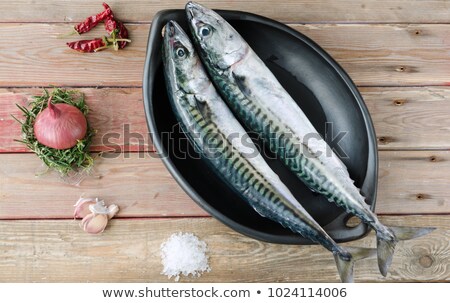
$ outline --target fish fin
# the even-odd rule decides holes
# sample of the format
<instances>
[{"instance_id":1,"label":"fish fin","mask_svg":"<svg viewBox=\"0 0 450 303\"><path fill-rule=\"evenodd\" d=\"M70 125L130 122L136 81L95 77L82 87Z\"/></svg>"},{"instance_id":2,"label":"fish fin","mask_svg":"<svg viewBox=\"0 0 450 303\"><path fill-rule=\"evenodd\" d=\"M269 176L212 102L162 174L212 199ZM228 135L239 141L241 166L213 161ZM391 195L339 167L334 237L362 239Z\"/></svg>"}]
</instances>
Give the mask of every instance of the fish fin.
<instances>
[{"instance_id":1,"label":"fish fin","mask_svg":"<svg viewBox=\"0 0 450 303\"><path fill-rule=\"evenodd\" d=\"M435 230L437 228L431 227L424 227L426 228L418 227L389 227L393 232L398 240L408 240L420 237L425 235Z\"/></svg>"},{"instance_id":2,"label":"fish fin","mask_svg":"<svg viewBox=\"0 0 450 303\"><path fill-rule=\"evenodd\" d=\"M352 257L354 261L357 261L375 256L377 252L377 250L373 248L352 247L351 247L345 247L346 250L351 253Z\"/></svg>"},{"instance_id":3,"label":"fish fin","mask_svg":"<svg viewBox=\"0 0 450 303\"><path fill-rule=\"evenodd\" d=\"M371 257L376 255L376 249L368 248L345 247L346 250L351 254L340 255L342 254L334 254L336 264L341 281L345 283L352 283L354 279L353 278L354 264L356 261Z\"/></svg>"},{"instance_id":4,"label":"fish fin","mask_svg":"<svg viewBox=\"0 0 450 303\"><path fill-rule=\"evenodd\" d=\"M339 275L342 282L347 283L353 283L353 276L354 260L350 259L351 260L346 260L342 259L339 255L334 255L335 260Z\"/></svg>"},{"instance_id":5,"label":"fish fin","mask_svg":"<svg viewBox=\"0 0 450 303\"><path fill-rule=\"evenodd\" d=\"M253 209L262 217L267 218L271 218L271 214L266 210L260 207L252 205ZM288 227L280 223L283 227L287 228Z\"/></svg>"},{"instance_id":6,"label":"fish fin","mask_svg":"<svg viewBox=\"0 0 450 303\"><path fill-rule=\"evenodd\" d=\"M386 239L382 237L377 234L378 263L380 272L384 276L386 277L389 266L391 265L395 249L396 243L401 240L408 240L423 236L435 230L435 228L429 227L425 228L417 227L389 227L389 229L395 236L391 239Z\"/></svg>"},{"instance_id":7,"label":"fish fin","mask_svg":"<svg viewBox=\"0 0 450 303\"><path fill-rule=\"evenodd\" d=\"M211 111L211 109L210 109L206 99L205 100L204 96L198 95L194 95L197 107L201 113L204 118L210 117Z\"/></svg>"},{"instance_id":8,"label":"fish fin","mask_svg":"<svg viewBox=\"0 0 450 303\"><path fill-rule=\"evenodd\" d=\"M394 238L392 239L384 239L380 237L377 236L377 244L378 266L381 273L384 277L386 277L388 269L392 263L393 255L395 251L395 247L398 241L398 240Z\"/></svg>"}]
</instances>

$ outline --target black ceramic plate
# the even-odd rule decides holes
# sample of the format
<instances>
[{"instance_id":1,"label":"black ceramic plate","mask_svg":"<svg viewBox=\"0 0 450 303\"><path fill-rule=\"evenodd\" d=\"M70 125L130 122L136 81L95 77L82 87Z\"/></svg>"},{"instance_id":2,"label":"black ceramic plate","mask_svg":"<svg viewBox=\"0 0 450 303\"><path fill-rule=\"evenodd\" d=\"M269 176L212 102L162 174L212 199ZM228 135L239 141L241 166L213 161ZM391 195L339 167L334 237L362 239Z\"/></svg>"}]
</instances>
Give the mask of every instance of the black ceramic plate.
<instances>
[{"instance_id":1,"label":"black ceramic plate","mask_svg":"<svg viewBox=\"0 0 450 303\"><path fill-rule=\"evenodd\" d=\"M355 85L341 67L322 49L307 37L280 23L257 15L234 11L218 11L246 40L275 75L284 87L298 103L319 132L324 135L327 121L333 124L333 135L348 132L338 144L347 156L342 158L351 175L373 209L375 204L377 183L377 152L375 132L367 109ZM161 56L161 30L168 20L175 20L189 33L184 10L168 10L159 12L153 20L149 36L143 82L143 91L147 121L154 145L163 162L176 180L195 202L217 219L239 232L254 238L275 243L294 244L311 244L310 240L306 239L259 215L221 181L195 153L178 127L166 93ZM349 216L342 210L319 195L313 193L278 161L267 155L267 159L269 164L307 210L325 229L334 239L340 242L353 240L364 236L368 228L362 224L352 228L346 226ZM333 136L327 136L327 141L333 146Z\"/></svg>"}]
</instances>

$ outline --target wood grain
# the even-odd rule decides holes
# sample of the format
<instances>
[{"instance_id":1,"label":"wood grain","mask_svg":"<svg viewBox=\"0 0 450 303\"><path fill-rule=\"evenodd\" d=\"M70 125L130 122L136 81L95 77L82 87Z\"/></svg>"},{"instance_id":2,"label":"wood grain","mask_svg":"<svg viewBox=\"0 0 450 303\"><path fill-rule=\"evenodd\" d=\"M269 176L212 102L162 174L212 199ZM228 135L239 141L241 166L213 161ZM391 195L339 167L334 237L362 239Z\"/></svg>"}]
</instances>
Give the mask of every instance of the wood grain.
<instances>
[{"instance_id":1,"label":"wood grain","mask_svg":"<svg viewBox=\"0 0 450 303\"><path fill-rule=\"evenodd\" d=\"M450 112L450 87L410 87L406 88L362 87L361 92L369 110L375 126L380 150L393 149L450 149L450 116L446 113ZM81 91L85 94L87 103L92 108L92 113L89 118L97 133L92 146L92 151L145 151L154 150L149 141L143 108L141 88L82 88ZM14 121L10 114L20 117L20 113L15 104L25 105L31 96L42 92L38 89L19 88L15 89L0 89L0 152L28 152L24 145L13 140L20 138L20 128L18 123Z\"/></svg>"},{"instance_id":2,"label":"wood grain","mask_svg":"<svg viewBox=\"0 0 450 303\"><path fill-rule=\"evenodd\" d=\"M209 260L212 270L197 279L181 277L181 282L339 282L332 254L319 246L299 246L278 245L261 242L238 234L211 218L199 219L123 220L112 220L104 234L96 236L86 234L77 226L79 222L66 220L24 221L0 221L0 233L2 237L0 244L0 282L169 282L166 276L161 275L162 266L160 262L159 247L173 232L192 232L207 243ZM356 263L355 282L407 282L430 281L450 281L450 216L396 216L381 218L386 225L396 225L426 227L432 226L438 229L421 238L399 243L387 279L380 276L375 257ZM349 244L358 247L375 247L375 238L372 232L368 237Z\"/></svg>"},{"instance_id":3,"label":"wood grain","mask_svg":"<svg viewBox=\"0 0 450 303\"><path fill-rule=\"evenodd\" d=\"M365 87L360 89L373 121L378 139L378 150L395 149L450 149L450 114L450 87L419 87L397 88L369 88Z\"/></svg>"},{"instance_id":4,"label":"wood grain","mask_svg":"<svg viewBox=\"0 0 450 303\"><path fill-rule=\"evenodd\" d=\"M379 178L377 204L376 209L377 213L391 214L400 213L437 213L450 214L450 189L448 179L450 168L450 151L393 151L391 152L379 152Z\"/></svg>"},{"instance_id":5,"label":"wood grain","mask_svg":"<svg viewBox=\"0 0 450 303\"><path fill-rule=\"evenodd\" d=\"M42 170L40 162L34 154L0 154L0 160L0 219L9 218L71 218L73 214L73 205L81 195L85 197L99 197L110 203L116 204L121 208L119 216L126 217L145 217L202 216L206 215L185 193L178 185L159 159L155 159L155 154L143 153L125 153L121 154L108 154L103 156L109 158L97 158L95 171L93 175L83 181L80 186L74 186L63 183L58 176L52 174L36 177L34 172Z\"/></svg>"},{"instance_id":6,"label":"wood grain","mask_svg":"<svg viewBox=\"0 0 450 303\"><path fill-rule=\"evenodd\" d=\"M286 22L378 22L433 23L438 22L447 23L450 17L448 1L444 0L364 0L342 0L338 1L328 0L311 1L307 0L291 0L285 1L281 4L271 0L241 0L229 1L203 0L202 4L215 9L227 9L247 11ZM99 3L87 0L71 1L65 0L61 1L47 0L34 1L28 0L19 0L13 1L1 0L0 5L0 22L48 22L79 21L103 9ZM183 9L186 2L185 0L159 1L134 0L126 1L110 0L108 1L118 18L126 21L139 22L150 22L158 11L166 9Z\"/></svg>"},{"instance_id":7,"label":"wood grain","mask_svg":"<svg viewBox=\"0 0 450 303\"><path fill-rule=\"evenodd\" d=\"M107 154L107 156L116 158L99 158L96 165L96 174L86 180L78 187L64 184L54 175L46 175L38 178L34 176L36 170L40 168L40 161L33 154L0 154L0 219L47 218L71 218L73 210L72 206L80 195L99 197L110 203L117 203L121 209L119 217L142 217L203 216L208 215L197 206L176 183L159 159L154 158L154 154L142 153ZM380 176L376 211L380 214L419 214L450 213L450 193L447 180L450 170L450 151L408 151L402 152L382 151L380 155Z\"/></svg>"},{"instance_id":8,"label":"wood grain","mask_svg":"<svg viewBox=\"0 0 450 303\"><path fill-rule=\"evenodd\" d=\"M80 53L67 47L65 42L80 40L79 37L74 36L59 40L57 36L72 31L71 25L67 24L0 24L0 33L8 43L0 45L0 83L1 87L38 86L48 86L52 85L59 86L140 86L142 81L143 68L149 25L127 25L132 43L125 48L116 52L111 50L94 53ZM83 39L90 39L103 36L105 32L103 28L99 27L84 35ZM39 39L30 39L30 33L39 32Z\"/></svg>"},{"instance_id":9,"label":"wood grain","mask_svg":"<svg viewBox=\"0 0 450 303\"><path fill-rule=\"evenodd\" d=\"M293 27L309 36L328 51L343 67L357 84L367 86L446 85L450 83L449 71L450 67L450 24L407 25L327 24L315 24L313 25L293 25ZM108 51L92 54L78 53L66 47L65 42L77 38L55 39L59 35L71 29L68 24L18 24L6 23L0 25L0 35L9 43L0 45L0 86L5 87L54 85L71 86L141 86L142 82L143 65L149 28L149 24L129 25L130 36L133 41L127 48L118 52ZM104 34L100 28L85 37L90 38ZM29 39L29 32L40 32L39 39Z\"/></svg>"},{"instance_id":10,"label":"wood grain","mask_svg":"<svg viewBox=\"0 0 450 303\"><path fill-rule=\"evenodd\" d=\"M93 140L91 148L92 151L109 151L119 152L134 151L144 151L153 150L149 137L144 112L142 97L142 90L138 88L81 88L80 91L84 93L86 102L91 110L88 119L91 125L97 132ZM14 141L21 138L20 124L13 120L12 115L22 120L22 113L15 105L16 103L26 107L32 96L42 94L42 89L0 89L0 152L28 152L29 150L21 143Z\"/></svg>"},{"instance_id":11,"label":"wood grain","mask_svg":"<svg viewBox=\"0 0 450 303\"><path fill-rule=\"evenodd\" d=\"M329 24L322 25L294 25L293 28L308 36L315 41L329 53L349 74L358 85L372 86L376 83L385 86L420 85L435 84L450 85L450 75L450 25L396 24L381 25ZM442 52L436 51L442 47L444 48Z\"/></svg>"}]
</instances>

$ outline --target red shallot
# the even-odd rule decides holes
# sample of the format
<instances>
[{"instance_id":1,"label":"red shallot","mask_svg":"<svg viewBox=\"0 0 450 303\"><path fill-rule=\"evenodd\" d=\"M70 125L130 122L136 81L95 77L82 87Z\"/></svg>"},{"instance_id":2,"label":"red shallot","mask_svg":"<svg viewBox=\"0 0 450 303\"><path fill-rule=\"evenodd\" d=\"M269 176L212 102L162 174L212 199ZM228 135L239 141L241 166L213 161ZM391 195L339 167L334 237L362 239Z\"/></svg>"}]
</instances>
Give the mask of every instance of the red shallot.
<instances>
[{"instance_id":1,"label":"red shallot","mask_svg":"<svg viewBox=\"0 0 450 303\"><path fill-rule=\"evenodd\" d=\"M59 150L71 148L77 144L78 140L82 140L85 136L87 131L87 122L85 117L81 111L77 107L67 104L62 103L54 104L52 102L52 97L50 97L48 101L48 106L38 114L34 123L34 133L38 142L46 146Z\"/></svg>"}]
</instances>

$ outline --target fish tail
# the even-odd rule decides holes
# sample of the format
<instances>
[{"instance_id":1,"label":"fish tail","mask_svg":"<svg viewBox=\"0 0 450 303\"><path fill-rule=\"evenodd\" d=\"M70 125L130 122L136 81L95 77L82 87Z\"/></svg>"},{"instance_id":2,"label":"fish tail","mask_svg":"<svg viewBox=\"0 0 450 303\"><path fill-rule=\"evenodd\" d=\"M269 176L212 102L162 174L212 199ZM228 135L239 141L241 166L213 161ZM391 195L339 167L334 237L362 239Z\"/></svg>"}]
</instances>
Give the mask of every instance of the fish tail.
<instances>
[{"instance_id":1,"label":"fish tail","mask_svg":"<svg viewBox=\"0 0 450 303\"><path fill-rule=\"evenodd\" d=\"M377 231L377 245L378 263L379 269L382 275L386 277L389 266L391 265L396 245L398 241L403 240L408 240L423 236L433 231L435 228L406 227L405 227L388 227L387 232Z\"/></svg>"},{"instance_id":2,"label":"fish tail","mask_svg":"<svg viewBox=\"0 0 450 303\"><path fill-rule=\"evenodd\" d=\"M376 255L376 249L366 248L346 247L345 250L334 253L335 262L342 282L347 283L352 283L354 279L353 280L353 275L354 263L359 260L367 258Z\"/></svg>"},{"instance_id":3,"label":"fish tail","mask_svg":"<svg viewBox=\"0 0 450 303\"><path fill-rule=\"evenodd\" d=\"M395 247L398 241L396 237L395 236L391 238L387 239L379 236L379 233L377 233L377 249L378 261L378 265L380 272L383 276L387 275L388 268L389 268L392 262L393 256L395 249Z\"/></svg>"}]
</instances>

